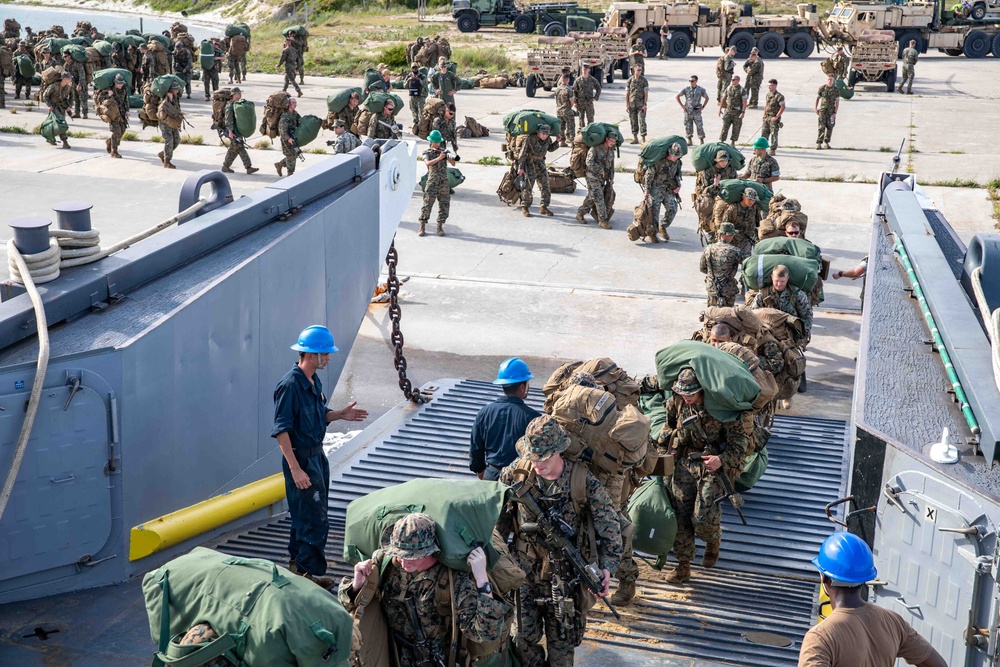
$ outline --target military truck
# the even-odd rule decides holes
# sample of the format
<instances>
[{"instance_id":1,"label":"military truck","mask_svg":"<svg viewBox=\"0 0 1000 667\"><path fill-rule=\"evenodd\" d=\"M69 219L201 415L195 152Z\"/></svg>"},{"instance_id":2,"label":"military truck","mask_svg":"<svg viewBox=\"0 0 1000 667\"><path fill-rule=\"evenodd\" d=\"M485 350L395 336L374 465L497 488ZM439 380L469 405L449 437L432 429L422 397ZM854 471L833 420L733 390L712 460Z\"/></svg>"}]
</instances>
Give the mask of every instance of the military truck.
<instances>
[{"instance_id":1,"label":"military truck","mask_svg":"<svg viewBox=\"0 0 1000 667\"><path fill-rule=\"evenodd\" d=\"M549 92L558 85L563 71L568 69L574 78L579 72L580 59L577 43L572 37L540 37L538 48L528 50L527 58L527 75L525 83L525 90L527 97L533 98L539 88Z\"/></svg>"},{"instance_id":2,"label":"military truck","mask_svg":"<svg viewBox=\"0 0 1000 667\"><path fill-rule=\"evenodd\" d=\"M612 29L602 28L595 31L575 31L568 34L575 40L578 49L579 63L581 67L585 65L591 67L591 75L600 81L603 75L608 83L614 82L614 70L618 69L621 73L622 78L628 78L629 72L627 39L624 29Z\"/></svg>"},{"instance_id":3,"label":"military truck","mask_svg":"<svg viewBox=\"0 0 1000 667\"><path fill-rule=\"evenodd\" d=\"M669 56L675 58L684 58L692 47L706 48L728 46L736 47L738 58L746 58L755 45L764 59L777 58L783 53L794 59L805 58L812 54L820 37L818 30L820 20L815 4L799 3L796 15L772 15L754 16L751 3L738 4L729 0L722 0L718 11L696 2L617 2L612 4L605 15L604 24L609 27L626 27L630 38L638 36L650 57L658 53L661 45L660 28L666 20L671 30Z\"/></svg>"},{"instance_id":4,"label":"military truck","mask_svg":"<svg viewBox=\"0 0 1000 667\"><path fill-rule=\"evenodd\" d=\"M884 30L869 30L861 34L858 40L850 49L850 66L847 85L852 88L858 83L885 83L888 92L894 92L897 75L897 62L898 44L892 31Z\"/></svg>"},{"instance_id":5,"label":"military truck","mask_svg":"<svg viewBox=\"0 0 1000 667\"><path fill-rule=\"evenodd\" d=\"M954 10L938 9L938 2L916 0L905 4L887 4L880 2L838 2L820 28L826 42L853 45L866 30L888 30L893 32L898 42L898 53L908 46L910 40L916 40L918 51L924 53L931 48L953 56L965 55L970 58L983 58L991 53L1000 58L1000 19L971 20L958 15Z\"/></svg>"},{"instance_id":6,"label":"military truck","mask_svg":"<svg viewBox=\"0 0 1000 667\"><path fill-rule=\"evenodd\" d=\"M582 8L574 1L522 4L512 0L454 0L452 15L460 32L474 32L483 26L495 26L512 24L516 32L526 34L537 32L549 36L564 36L569 32L575 30L593 30L601 16ZM579 19L588 19L593 23L579 22Z\"/></svg>"}]
</instances>

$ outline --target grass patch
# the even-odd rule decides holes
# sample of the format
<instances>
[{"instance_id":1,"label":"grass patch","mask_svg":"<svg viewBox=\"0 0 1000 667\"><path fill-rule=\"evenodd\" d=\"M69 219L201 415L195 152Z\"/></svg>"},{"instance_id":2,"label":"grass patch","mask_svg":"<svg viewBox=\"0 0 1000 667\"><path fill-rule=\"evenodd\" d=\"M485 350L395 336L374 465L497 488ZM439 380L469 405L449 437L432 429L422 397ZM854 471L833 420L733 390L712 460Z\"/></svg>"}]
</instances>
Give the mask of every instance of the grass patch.
<instances>
[{"instance_id":1,"label":"grass patch","mask_svg":"<svg viewBox=\"0 0 1000 667\"><path fill-rule=\"evenodd\" d=\"M965 154L965 151L961 150L953 150L951 151L945 151L942 153L947 154L956 154L958 155Z\"/></svg>"},{"instance_id":2,"label":"grass patch","mask_svg":"<svg viewBox=\"0 0 1000 667\"><path fill-rule=\"evenodd\" d=\"M895 153L896 151L897 150L892 147L888 146L883 146L878 149L878 151L884 153Z\"/></svg>"},{"instance_id":3,"label":"grass patch","mask_svg":"<svg viewBox=\"0 0 1000 667\"><path fill-rule=\"evenodd\" d=\"M995 178L986 183L988 198L991 204L992 214L996 228L1000 229L1000 178Z\"/></svg>"},{"instance_id":4,"label":"grass patch","mask_svg":"<svg viewBox=\"0 0 1000 667\"><path fill-rule=\"evenodd\" d=\"M185 134L180 137L180 144L191 145L205 145L204 139L202 135L189 135Z\"/></svg>"},{"instance_id":5,"label":"grass patch","mask_svg":"<svg viewBox=\"0 0 1000 667\"><path fill-rule=\"evenodd\" d=\"M452 58L459 66L460 75L468 76L481 69L485 70L490 73L494 73L504 69L514 69L513 65L505 49L497 47L481 48L460 48L453 48Z\"/></svg>"},{"instance_id":6,"label":"grass patch","mask_svg":"<svg viewBox=\"0 0 1000 667\"><path fill-rule=\"evenodd\" d=\"M163 143L163 139L162 135L157 134L152 136L149 140L150 142L157 143ZM136 138L135 141L140 141L140 139Z\"/></svg>"},{"instance_id":7,"label":"grass patch","mask_svg":"<svg viewBox=\"0 0 1000 667\"><path fill-rule=\"evenodd\" d=\"M925 185L942 187L963 188L981 188L984 186L977 181L969 179L956 178L954 179L927 183Z\"/></svg>"},{"instance_id":8,"label":"grass patch","mask_svg":"<svg viewBox=\"0 0 1000 667\"><path fill-rule=\"evenodd\" d=\"M67 134L68 137L82 139L88 138L94 135L94 132L80 131L68 131Z\"/></svg>"},{"instance_id":9,"label":"grass patch","mask_svg":"<svg viewBox=\"0 0 1000 667\"><path fill-rule=\"evenodd\" d=\"M396 68L405 67L408 65L405 48L405 44L400 43L383 48L379 53L378 58L381 63L384 63L391 68Z\"/></svg>"},{"instance_id":10,"label":"grass patch","mask_svg":"<svg viewBox=\"0 0 1000 667\"><path fill-rule=\"evenodd\" d=\"M327 150L323 148L316 148L312 149L308 149L304 152L312 154L324 155L329 154Z\"/></svg>"},{"instance_id":11,"label":"grass patch","mask_svg":"<svg viewBox=\"0 0 1000 667\"><path fill-rule=\"evenodd\" d=\"M19 126L0 126L0 133L20 134L25 135L29 134L26 128Z\"/></svg>"},{"instance_id":12,"label":"grass patch","mask_svg":"<svg viewBox=\"0 0 1000 667\"><path fill-rule=\"evenodd\" d=\"M252 147L257 150L272 150L272 143L270 139L259 139Z\"/></svg>"},{"instance_id":13,"label":"grass patch","mask_svg":"<svg viewBox=\"0 0 1000 667\"><path fill-rule=\"evenodd\" d=\"M506 163L498 156L484 156L477 160L476 164L487 166L500 166Z\"/></svg>"},{"instance_id":14,"label":"grass patch","mask_svg":"<svg viewBox=\"0 0 1000 667\"><path fill-rule=\"evenodd\" d=\"M131 142L140 141L138 133L133 131L125 131L122 137L122 141L126 141Z\"/></svg>"}]
</instances>

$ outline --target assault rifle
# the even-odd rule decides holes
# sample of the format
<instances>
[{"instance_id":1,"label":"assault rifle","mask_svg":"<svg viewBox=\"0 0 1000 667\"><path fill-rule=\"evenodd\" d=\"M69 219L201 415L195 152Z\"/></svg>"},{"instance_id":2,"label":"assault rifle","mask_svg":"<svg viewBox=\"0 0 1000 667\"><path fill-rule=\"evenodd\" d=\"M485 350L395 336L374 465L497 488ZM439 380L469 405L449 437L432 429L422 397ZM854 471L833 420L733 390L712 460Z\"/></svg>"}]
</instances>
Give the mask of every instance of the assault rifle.
<instances>
[{"instance_id":1,"label":"assault rifle","mask_svg":"<svg viewBox=\"0 0 1000 667\"><path fill-rule=\"evenodd\" d=\"M553 558L563 560L570 565L574 578L568 581L563 581L554 574L553 583L554 597L564 598L564 595L555 596L557 584L573 585L577 583L582 583L605 603L616 619L620 619L620 615L607 598L599 595L604 590L603 579L603 572L594 564L587 562L574 544L575 532L551 505L544 511L530 491L524 490L525 481L521 480L513 486L512 500L523 507L534 521L520 525L524 533L540 533L543 543ZM553 599L557 613L566 611L565 599Z\"/></svg>"},{"instance_id":2,"label":"assault rifle","mask_svg":"<svg viewBox=\"0 0 1000 667\"><path fill-rule=\"evenodd\" d=\"M744 503L743 499L735 489L732 482L721 468L716 472L724 488L724 495L714 500L714 504L721 504L723 501L728 500L739 516L744 526L748 525L741 509ZM689 459L693 461L701 461L703 457L702 453L698 452L690 452Z\"/></svg>"},{"instance_id":3,"label":"assault rifle","mask_svg":"<svg viewBox=\"0 0 1000 667\"><path fill-rule=\"evenodd\" d=\"M433 641L427 639L422 630L412 596L407 596L404 601L417 642L412 642L402 637L399 633L393 632L394 639L402 645L411 655L415 664L433 667L447 667L447 662L440 649Z\"/></svg>"}]
</instances>

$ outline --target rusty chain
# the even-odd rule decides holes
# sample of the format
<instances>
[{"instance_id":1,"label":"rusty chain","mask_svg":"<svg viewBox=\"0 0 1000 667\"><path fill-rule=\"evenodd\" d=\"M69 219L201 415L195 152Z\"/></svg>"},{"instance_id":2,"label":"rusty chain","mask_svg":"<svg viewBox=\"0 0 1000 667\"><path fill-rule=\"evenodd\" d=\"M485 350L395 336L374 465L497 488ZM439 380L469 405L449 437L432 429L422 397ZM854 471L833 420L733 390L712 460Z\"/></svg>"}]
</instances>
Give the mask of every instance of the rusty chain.
<instances>
[{"instance_id":1,"label":"rusty chain","mask_svg":"<svg viewBox=\"0 0 1000 667\"><path fill-rule=\"evenodd\" d=\"M399 379L399 386L405 398L415 403L420 404L429 402L430 397L422 393L418 390L414 391L411 381L407 378L407 361L403 353L404 338L400 328L401 310L398 299L400 284L396 271L398 256L393 240L387 253L385 262L388 268L387 291L389 295L389 316L392 327L390 339L394 347L394 366L398 373Z\"/></svg>"}]
</instances>

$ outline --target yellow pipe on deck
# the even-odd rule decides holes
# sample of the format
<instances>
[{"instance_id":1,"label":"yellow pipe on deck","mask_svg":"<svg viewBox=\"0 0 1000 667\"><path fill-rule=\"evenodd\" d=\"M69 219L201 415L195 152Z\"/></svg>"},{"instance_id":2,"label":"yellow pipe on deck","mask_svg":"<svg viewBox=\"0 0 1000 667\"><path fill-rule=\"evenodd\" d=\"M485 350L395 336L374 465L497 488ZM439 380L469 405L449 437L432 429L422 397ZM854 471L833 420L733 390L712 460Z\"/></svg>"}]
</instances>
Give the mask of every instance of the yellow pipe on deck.
<instances>
[{"instance_id":1,"label":"yellow pipe on deck","mask_svg":"<svg viewBox=\"0 0 1000 667\"><path fill-rule=\"evenodd\" d=\"M278 502L285 498L285 488L283 474L279 473L163 516L131 528L129 560L135 561L219 527L262 508Z\"/></svg>"}]
</instances>

